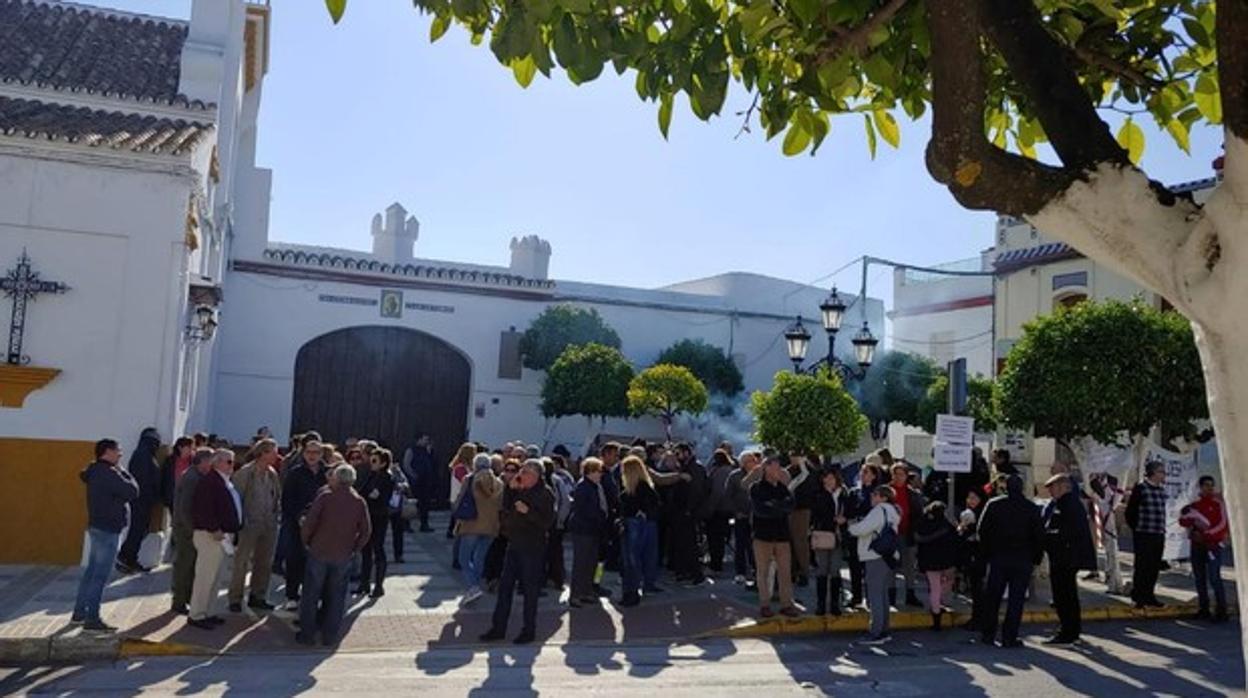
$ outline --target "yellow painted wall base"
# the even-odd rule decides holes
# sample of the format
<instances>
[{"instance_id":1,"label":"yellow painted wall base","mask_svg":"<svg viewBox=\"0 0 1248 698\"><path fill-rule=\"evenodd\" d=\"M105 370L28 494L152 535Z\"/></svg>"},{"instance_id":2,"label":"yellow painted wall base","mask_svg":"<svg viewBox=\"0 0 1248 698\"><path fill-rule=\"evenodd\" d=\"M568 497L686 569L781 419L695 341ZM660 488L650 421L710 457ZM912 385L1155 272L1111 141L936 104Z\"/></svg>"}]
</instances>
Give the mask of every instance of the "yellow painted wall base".
<instances>
[{"instance_id":1,"label":"yellow painted wall base","mask_svg":"<svg viewBox=\"0 0 1248 698\"><path fill-rule=\"evenodd\" d=\"M80 560L86 522L85 487L79 478L80 471L92 460L94 442L32 439L0 438L0 481L6 483L0 498L0 554L0 564L29 563L76 565Z\"/></svg>"}]
</instances>

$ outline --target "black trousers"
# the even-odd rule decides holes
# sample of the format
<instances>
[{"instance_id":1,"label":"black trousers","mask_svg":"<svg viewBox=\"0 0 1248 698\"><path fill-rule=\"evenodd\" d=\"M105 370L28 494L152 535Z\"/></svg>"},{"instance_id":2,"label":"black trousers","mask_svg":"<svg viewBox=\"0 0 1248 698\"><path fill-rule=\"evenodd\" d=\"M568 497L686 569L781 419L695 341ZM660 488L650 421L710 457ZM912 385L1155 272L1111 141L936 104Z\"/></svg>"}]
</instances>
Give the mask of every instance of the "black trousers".
<instances>
[{"instance_id":1,"label":"black trousers","mask_svg":"<svg viewBox=\"0 0 1248 698\"><path fill-rule=\"evenodd\" d=\"M285 593L288 600L298 600L306 571L307 559L307 552L301 540L300 528L297 522L285 522L282 529L286 534L285 559Z\"/></svg>"},{"instance_id":2,"label":"black trousers","mask_svg":"<svg viewBox=\"0 0 1248 698\"><path fill-rule=\"evenodd\" d=\"M405 521L402 517L401 512L395 512L390 514L389 518L392 540L392 545L394 556L394 560L397 562L403 558L404 548L404 536L408 528Z\"/></svg>"},{"instance_id":3,"label":"black trousers","mask_svg":"<svg viewBox=\"0 0 1248 698\"><path fill-rule=\"evenodd\" d=\"M514 592L518 583L523 597L523 633L534 633L536 629L536 617L544 570L544 550L519 550L509 545L505 555L492 622L492 629L501 633L506 631L511 612Z\"/></svg>"},{"instance_id":4,"label":"black trousers","mask_svg":"<svg viewBox=\"0 0 1248 698\"><path fill-rule=\"evenodd\" d=\"M714 512L706 522L706 534L710 569L716 572L722 572L726 548L731 530L731 515L727 512Z\"/></svg>"},{"instance_id":5,"label":"black trousers","mask_svg":"<svg viewBox=\"0 0 1248 698\"><path fill-rule=\"evenodd\" d=\"M546 580L556 587L562 588L566 580L566 571L564 555L564 530L556 527L548 532L545 564L546 568Z\"/></svg>"},{"instance_id":6,"label":"black trousers","mask_svg":"<svg viewBox=\"0 0 1248 698\"><path fill-rule=\"evenodd\" d=\"M126 538L119 549L118 560L131 565L138 565L137 557L143 540L149 531L153 504L136 501L130 509L130 523Z\"/></svg>"},{"instance_id":7,"label":"black trousers","mask_svg":"<svg viewBox=\"0 0 1248 698\"><path fill-rule=\"evenodd\" d=\"M1133 533L1134 566L1132 599L1137 603L1148 603L1156 600L1155 589L1159 577L1164 549L1165 538L1163 534L1147 533Z\"/></svg>"},{"instance_id":8,"label":"black trousers","mask_svg":"<svg viewBox=\"0 0 1248 698\"><path fill-rule=\"evenodd\" d=\"M1009 643L1018 639L1027 590L1032 572L1032 565L1027 561L998 560L991 563L986 591L979 595L983 597L982 605L977 620L982 635L987 638L995 638L998 625L998 616L1001 602L1008 587L1009 599L1001 635L1002 643ZM1074 577L1072 573L1071 579L1073 584Z\"/></svg>"},{"instance_id":9,"label":"black trousers","mask_svg":"<svg viewBox=\"0 0 1248 698\"><path fill-rule=\"evenodd\" d=\"M1055 565L1050 563L1050 577L1053 600L1059 619L1060 625L1059 636L1069 639L1073 639L1079 637L1081 633L1081 611L1077 583L1077 570L1074 566L1062 565Z\"/></svg>"},{"instance_id":10,"label":"black trousers","mask_svg":"<svg viewBox=\"0 0 1248 698\"><path fill-rule=\"evenodd\" d=\"M507 543L507 539L500 535L494 538L487 551L486 559L483 571L483 581L489 582L500 579L503 570L506 551L508 547Z\"/></svg>"},{"instance_id":11,"label":"black trousers","mask_svg":"<svg viewBox=\"0 0 1248 698\"><path fill-rule=\"evenodd\" d=\"M748 515L737 515L733 523L734 553L734 563L735 573L750 579L754 578L755 559L754 555L751 519Z\"/></svg>"},{"instance_id":12,"label":"black trousers","mask_svg":"<svg viewBox=\"0 0 1248 698\"><path fill-rule=\"evenodd\" d=\"M673 517L671 529L672 545L671 549L672 559L672 567L678 577L695 581L703 576L700 552L698 548L698 521L693 515L687 512L680 512Z\"/></svg>"},{"instance_id":13,"label":"black trousers","mask_svg":"<svg viewBox=\"0 0 1248 698\"><path fill-rule=\"evenodd\" d=\"M360 588L367 588L372 580L378 588L383 585L387 569L387 562L384 545L389 516L387 512L378 514L370 514L372 529L369 541L362 551L362 562L359 581Z\"/></svg>"}]
</instances>

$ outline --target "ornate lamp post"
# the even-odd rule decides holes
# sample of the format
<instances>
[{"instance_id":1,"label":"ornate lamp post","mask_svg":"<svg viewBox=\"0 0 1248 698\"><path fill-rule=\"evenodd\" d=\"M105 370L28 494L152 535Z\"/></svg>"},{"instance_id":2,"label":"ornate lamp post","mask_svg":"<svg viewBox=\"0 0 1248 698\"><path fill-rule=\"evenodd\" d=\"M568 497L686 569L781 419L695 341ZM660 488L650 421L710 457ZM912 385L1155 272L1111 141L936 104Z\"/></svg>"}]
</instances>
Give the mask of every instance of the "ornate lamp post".
<instances>
[{"instance_id":1,"label":"ornate lamp post","mask_svg":"<svg viewBox=\"0 0 1248 698\"><path fill-rule=\"evenodd\" d=\"M835 354L835 344L836 334L840 329L848 306L842 300L834 286L829 296L820 305L822 325L828 337L827 355L806 367L801 367L809 348L811 336L804 326L800 314L796 319L795 323L789 326L784 333L789 358L794 363L794 372L811 374L825 366L837 372L845 381L862 379L873 360L878 340L872 335L865 317L860 331L851 339L855 352L856 367L842 362Z\"/></svg>"}]
</instances>

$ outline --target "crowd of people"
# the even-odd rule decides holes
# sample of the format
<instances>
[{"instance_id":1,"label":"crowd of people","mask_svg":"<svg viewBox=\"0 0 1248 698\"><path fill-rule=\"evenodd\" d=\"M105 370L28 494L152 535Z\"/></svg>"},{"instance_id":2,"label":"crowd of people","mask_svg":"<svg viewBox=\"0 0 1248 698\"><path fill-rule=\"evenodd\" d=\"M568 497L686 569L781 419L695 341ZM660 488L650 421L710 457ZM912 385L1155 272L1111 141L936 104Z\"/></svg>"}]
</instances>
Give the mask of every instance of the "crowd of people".
<instances>
[{"instance_id":1,"label":"crowd of people","mask_svg":"<svg viewBox=\"0 0 1248 698\"><path fill-rule=\"evenodd\" d=\"M271 611L272 574L282 575L286 610L297 614L298 643L337 643L350 594L384 596L389 559L402 563L405 536L415 524L430 534L429 511L449 494L453 565L462 576L465 608L495 594L491 627L480 639L487 643L505 638L516 591L523 597L519 644L535 640L538 602L548 588L564 591L570 612L616 596L604 581L607 574L619 572L618 606L627 609L663 592L661 569L673 583L692 588L729 579L758 594L759 617L839 614L864 608L870 615L867 645L888 642L890 613L899 606L927 608L934 630L942 630L955 589L971 599L972 617L965 627L1004 647L1018 647L1022 610L1037 566L1047 557L1052 596L1061 623L1050 644L1073 643L1081 633L1077 574L1104 575L1109 593L1126 591L1117 560L1118 511L1132 531L1135 560L1131 598L1139 608L1162 605L1155 595L1166 530L1165 468L1151 461L1129 496L1110 477L1094 476L1085 488L1075 473L1059 472L1043 484L1049 497L1041 503L1024 493L1024 480L1000 450L989 465L977 452L970 475L928 474L881 449L852 464L825 462L817 456L719 445L704 466L689 444L605 442L579 460L561 446L545 456L539 446L513 441L494 449L470 442L460 447L445 469L434 465L432 444L423 436L398 456L374 441L354 438L332 446L314 432L295 436L285 450L262 429L244 450L205 434L176 439L162 463L160 434L148 428L125 468L117 441L102 440L82 478L87 486L89 548L73 619L90 630L112 631L99 617L100 598L112 567L125 574L148 572L139 559L140 546L161 503L169 512L172 553L172 608L192 627L211 630L225 621L213 606L225 582L229 612ZM1219 572L1228 529L1225 507L1209 476L1178 522L1190 530L1201 619L1224 621L1228 610ZM1009 595L1003 624L998 610Z\"/></svg>"}]
</instances>

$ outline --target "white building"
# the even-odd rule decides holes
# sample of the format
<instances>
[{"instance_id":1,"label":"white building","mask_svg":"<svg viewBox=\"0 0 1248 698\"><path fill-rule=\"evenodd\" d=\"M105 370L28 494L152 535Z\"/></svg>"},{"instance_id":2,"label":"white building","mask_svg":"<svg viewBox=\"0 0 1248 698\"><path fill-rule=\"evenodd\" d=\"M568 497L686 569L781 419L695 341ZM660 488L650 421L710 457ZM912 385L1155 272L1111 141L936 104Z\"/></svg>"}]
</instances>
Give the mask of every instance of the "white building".
<instances>
[{"instance_id":1,"label":"white building","mask_svg":"<svg viewBox=\"0 0 1248 698\"><path fill-rule=\"evenodd\" d=\"M901 267L894 270L894 307L887 315L892 320L891 349L927 357L942 366L955 359L966 358L969 374L991 377L994 373L992 360L993 304L993 279L991 273L995 250L989 248L976 257L935 265L932 272ZM941 271L958 273L987 272L981 276L960 276L938 273Z\"/></svg>"},{"instance_id":2,"label":"white building","mask_svg":"<svg viewBox=\"0 0 1248 698\"><path fill-rule=\"evenodd\" d=\"M239 0L195 0L189 22L45 0L0 0L0 288L16 291L22 256L45 282L64 282L30 298L16 358L0 364L0 468L21 488L8 488L0 509L0 530L40 530L41 536L7 536L0 544L0 563L77 561L86 508L78 471L90 460L93 441L108 436L132 449L141 429L154 425L166 439L192 431L216 432L243 443L263 424L283 439L293 430L317 427L332 439L373 434L398 447L421 431L433 433L442 454L464 437L489 441L542 437L545 426L536 406L542 377L519 367L518 336L551 303L571 303L596 308L622 336L624 354L641 368L679 338L700 338L722 347L739 363L748 389L766 388L775 372L789 368L781 333L797 313L815 318L825 290L751 274L727 274L654 291L550 279L551 244L532 235L512 239L507 264L476 264L419 259L415 250L420 227L397 203L372 220L370 252L269 243L268 216L271 171L255 167L256 123L268 61L269 4ZM883 326L882 305L871 299L850 312L862 312L878 334ZM551 438L578 444L585 427L565 422ZM607 424L613 433L659 433L652 423Z\"/></svg>"}]
</instances>

